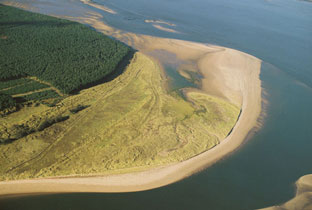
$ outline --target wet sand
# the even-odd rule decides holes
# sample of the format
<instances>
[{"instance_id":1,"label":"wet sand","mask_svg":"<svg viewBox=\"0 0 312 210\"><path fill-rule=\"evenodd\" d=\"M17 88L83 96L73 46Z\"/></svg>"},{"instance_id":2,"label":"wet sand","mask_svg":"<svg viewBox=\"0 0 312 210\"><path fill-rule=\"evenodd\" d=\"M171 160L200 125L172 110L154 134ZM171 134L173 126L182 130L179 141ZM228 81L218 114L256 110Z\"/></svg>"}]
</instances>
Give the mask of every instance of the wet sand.
<instances>
[{"instance_id":1,"label":"wet sand","mask_svg":"<svg viewBox=\"0 0 312 210\"><path fill-rule=\"evenodd\" d=\"M22 180L14 181L0 182L0 194L38 193L43 192L124 192L145 190L160 187L178 181L191 175L213 164L217 161L235 151L244 141L249 131L256 125L261 109L261 82L259 78L261 63L259 59L244 53L232 49L216 46L178 40L160 38L123 32L112 28L100 21L101 14L94 13L88 17L75 18L67 17L66 18L88 24L100 31L127 43L145 54L149 55L160 50L173 54L180 60L194 67L194 70L203 77L200 90L213 95L224 98L241 107L241 114L230 135L214 148L185 161L141 172L124 174L92 177L59 177L47 179ZM156 56L160 63L165 61ZM195 91L189 88L185 94L189 91Z\"/></svg>"},{"instance_id":2,"label":"wet sand","mask_svg":"<svg viewBox=\"0 0 312 210\"><path fill-rule=\"evenodd\" d=\"M153 26L154 27L162 31L173 33L181 33L173 29L167 28L163 26L156 24L152 24Z\"/></svg>"},{"instance_id":3,"label":"wet sand","mask_svg":"<svg viewBox=\"0 0 312 210\"><path fill-rule=\"evenodd\" d=\"M94 3L90 0L81 0L82 3L83 1L83 3L95 8L96 8L103 11L107 12L111 14L117 14L115 11L102 5L101 5Z\"/></svg>"}]
</instances>

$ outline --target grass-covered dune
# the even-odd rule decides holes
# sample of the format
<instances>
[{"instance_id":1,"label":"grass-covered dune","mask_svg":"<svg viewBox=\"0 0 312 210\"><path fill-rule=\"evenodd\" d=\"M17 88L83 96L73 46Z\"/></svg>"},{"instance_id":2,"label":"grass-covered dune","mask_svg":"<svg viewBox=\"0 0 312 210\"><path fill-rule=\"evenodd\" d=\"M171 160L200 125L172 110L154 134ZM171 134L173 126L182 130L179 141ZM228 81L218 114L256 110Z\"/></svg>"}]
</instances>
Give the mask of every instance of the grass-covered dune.
<instances>
[{"instance_id":1,"label":"grass-covered dune","mask_svg":"<svg viewBox=\"0 0 312 210\"><path fill-rule=\"evenodd\" d=\"M213 97L201 92L196 92L189 91L186 96L190 101L186 101L176 93L168 93L164 87L164 82L159 66L146 56L137 52L124 73L112 81L83 90L78 94L67 97L54 107L40 106L26 108L0 119L0 124L10 127L15 124L27 126L38 127L43 119L52 120L57 116L70 116L66 121L59 122L41 131L35 132L9 144L0 144L0 180L72 175L79 175L110 174L143 170L153 167L183 161L210 149L218 144L226 137L233 127L238 117L240 111L239 107L219 98ZM79 107L87 107L81 111ZM80 110L77 112L69 110Z\"/></svg>"},{"instance_id":2,"label":"grass-covered dune","mask_svg":"<svg viewBox=\"0 0 312 210\"><path fill-rule=\"evenodd\" d=\"M117 77L106 78L105 82L83 90L74 95L68 95L50 107L40 103L29 103L15 112L0 117L0 180L13 180L46 177L115 174L144 170L187 160L216 146L230 133L238 118L241 108L225 99L210 95L198 89L184 89L183 95L168 91L166 87L166 79L160 66L144 54L136 52L125 70ZM8 7L0 6L1 41L0 72L1 77L0 92L6 97L5 93L28 100L50 97L61 94L59 90L66 93L79 89L108 75L121 63L127 63L126 55L132 55L132 50L120 43L112 40L81 24L27 12Z\"/></svg>"},{"instance_id":3,"label":"grass-covered dune","mask_svg":"<svg viewBox=\"0 0 312 210\"><path fill-rule=\"evenodd\" d=\"M129 47L123 44L93 30L86 26L79 23L34 13L29 12L15 8L6 6L0 4L0 86L2 81L8 82L8 80L30 76L35 76L40 80L48 82L55 87L64 93L70 93L94 83L102 79L116 69L117 66L122 60L131 50Z\"/></svg>"}]
</instances>

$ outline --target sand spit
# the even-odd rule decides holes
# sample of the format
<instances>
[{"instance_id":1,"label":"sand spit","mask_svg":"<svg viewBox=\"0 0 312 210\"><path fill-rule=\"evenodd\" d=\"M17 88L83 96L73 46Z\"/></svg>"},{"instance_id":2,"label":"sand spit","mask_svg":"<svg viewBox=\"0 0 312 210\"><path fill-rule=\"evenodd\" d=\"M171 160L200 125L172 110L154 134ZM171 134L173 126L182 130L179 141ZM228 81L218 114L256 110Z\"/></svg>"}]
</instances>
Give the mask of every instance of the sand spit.
<instances>
[{"instance_id":1,"label":"sand spit","mask_svg":"<svg viewBox=\"0 0 312 210\"><path fill-rule=\"evenodd\" d=\"M178 40L160 38L121 32L106 25L100 21L98 15L89 17L77 18L75 20L91 25L99 31L112 36L127 43L142 52L149 55L160 50L173 54L180 60L189 65L194 67L194 71L203 76L201 83L201 91L224 98L242 107L241 115L229 136L222 141L219 145L205 152L187 160L178 163L141 172L114 175L91 177L69 177L71 178L60 177L45 179L22 180L14 181L0 182L0 195L8 194L54 192L124 192L145 190L160 187L178 181L191 175L213 164L217 161L236 150L243 142L249 131L256 125L261 109L261 82L259 78L261 63L259 59L244 53L232 49L216 46ZM166 61L156 56L161 63Z\"/></svg>"},{"instance_id":2,"label":"sand spit","mask_svg":"<svg viewBox=\"0 0 312 210\"><path fill-rule=\"evenodd\" d=\"M179 163L142 172L116 175L97 177L61 178L13 181L3 182L0 183L0 194L38 193L43 192L124 192L145 190L160 187L175 182L191 175L214 163L225 156L231 153L241 145L249 131L255 125L260 112L261 104L261 92L259 76L260 70L260 61L234 50L229 49L225 49L224 53L230 54L223 57L225 58L232 55L242 58L240 68L231 68L231 64L229 61L228 66L217 65L214 60L210 60L209 64L219 66L214 74L219 78L224 78L224 83L231 87L231 84L235 85L234 92L240 92L242 100L242 112L240 117L231 134L216 147L190 159ZM228 75L231 71L233 75Z\"/></svg>"},{"instance_id":3,"label":"sand spit","mask_svg":"<svg viewBox=\"0 0 312 210\"><path fill-rule=\"evenodd\" d=\"M30 11L35 11L35 9L36 8L32 7L26 3L13 2L9 1L1 1L0 3L8 6L11 6L19 8Z\"/></svg>"},{"instance_id":4,"label":"sand spit","mask_svg":"<svg viewBox=\"0 0 312 210\"><path fill-rule=\"evenodd\" d=\"M113 10L109 8L102 5L101 5L94 3L90 0L81 0L81 2L88 5L101 10L112 14L116 14L118 13Z\"/></svg>"},{"instance_id":5,"label":"sand spit","mask_svg":"<svg viewBox=\"0 0 312 210\"><path fill-rule=\"evenodd\" d=\"M173 29L167 28L160 25L154 24L153 23L153 27L154 27L160 30L173 33L181 33Z\"/></svg>"},{"instance_id":6,"label":"sand spit","mask_svg":"<svg viewBox=\"0 0 312 210\"><path fill-rule=\"evenodd\" d=\"M275 206L262 209L263 210L308 210L312 209L312 174L308 175L306 175L300 178L296 183L297 190L296 195L294 198L283 204L279 206Z\"/></svg>"},{"instance_id":7,"label":"sand spit","mask_svg":"<svg viewBox=\"0 0 312 210\"><path fill-rule=\"evenodd\" d=\"M149 19L146 20L143 22L150 23L165 24L171 26L177 26L175 24L168 22L160 20L147 20Z\"/></svg>"}]
</instances>

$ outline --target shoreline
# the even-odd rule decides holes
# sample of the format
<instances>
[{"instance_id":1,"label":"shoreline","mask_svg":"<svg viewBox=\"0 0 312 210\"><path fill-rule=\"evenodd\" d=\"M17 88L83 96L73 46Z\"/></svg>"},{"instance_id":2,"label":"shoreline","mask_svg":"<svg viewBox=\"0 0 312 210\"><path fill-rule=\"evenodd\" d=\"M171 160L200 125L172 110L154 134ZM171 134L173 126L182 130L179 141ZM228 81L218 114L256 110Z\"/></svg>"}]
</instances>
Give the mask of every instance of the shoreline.
<instances>
[{"instance_id":1,"label":"shoreline","mask_svg":"<svg viewBox=\"0 0 312 210\"><path fill-rule=\"evenodd\" d=\"M239 118L233 128L231 133L219 144L211 149L189 159L181 162L140 172L92 177L46 178L41 179L9 181L0 182L0 195L35 193L58 193L81 192L129 192L147 190L171 184L187 177L202 170L207 167L211 166L219 160L229 155L241 146L249 132L255 127L261 111L261 82L259 78L261 65L261 61L253 56L231 49L218 46L208 45L192 42L154 37L129 33L123 34L98 20L99 16L94 16L94 18L80 19L75 19L81 22L88 24L100 31L121 40L125 40L141 52L145 54L159 50L163 50L175 55L178 59L190 63L194 66L198 66L198 73L203 74L202 85L202 90L210 94L225 98L241 107L241 113Z\"/></svg>"}]
</instances>

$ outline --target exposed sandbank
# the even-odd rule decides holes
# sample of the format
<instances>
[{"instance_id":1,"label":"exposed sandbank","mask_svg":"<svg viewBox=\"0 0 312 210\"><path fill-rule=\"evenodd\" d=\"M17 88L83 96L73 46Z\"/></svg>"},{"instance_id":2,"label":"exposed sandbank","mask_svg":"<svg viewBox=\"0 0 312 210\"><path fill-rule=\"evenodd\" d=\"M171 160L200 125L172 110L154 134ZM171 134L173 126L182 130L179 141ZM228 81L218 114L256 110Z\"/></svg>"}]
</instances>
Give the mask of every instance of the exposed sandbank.
<instances>
[{"instance_id":1,"label":"exposed sandbank","mask_svg":"<svg viewBox=\"0 0 312 210\"><path fill-rule=\"evenodd\" d=\"M101 10L112 14L117 14L115 11L109 8L102 5L97 4L93 2L91 1L93 0L81 0L81 2L88 5Z\"/></svg>"},{"instance_id":2,"label":"exposed sandbank","mask_svg":"<svg viewBox=\"0 0 312 210\"><path fill-rule=\"evenodd\" d=\"M255 126L261 109L261 83L259 78L261 63L259 59L241 52L235 50L222 47L177 40L159 38L128 33L123 33L108 26L98 20L99 15L94 15L86 18L71 18L81 22L89 24L98 30L110 35L127 43L144 53L149 54L156 50L163 50L175 54L177 58L186 62L193 66L195 70L203 76L201 90L210 94L224 98L242 107L242 111L240 117L229 136L225 139L217 146L201 154L182 162L141 172L97 177L80 177L43 179L0 182L0 194L36 193L43 192L122 192L146 190L166 185L182 179L214 163L225 156L231 153L241 145L249 131Z\"/></svg>"},{"instance_id":3,"label":"exposed sandbank","mask_svg":"<svg viewBox=\"0 0 312 210\"><path fill-rule=\"evenodd\" d=\"M143 22L150 23L165 24L171 26L177 26L175 24L168 22L160 20L150 20L148 19Z\"/></svg>"},{"instance_id":4,"label":"exposed sandbank","mask_svg":"<svg viewBox=\"0 0 312 210\"><path fill-rule=\"evenodd\" d=\"M274 206L262 209L263 210L308 210L312 209L312 174L308 175L306 175L300 178L296 183L297 190L296 195L294 198L281 205L277 206Z\"/></svg>"},{"instance_id":5,"label":"exposed sandbank","mask_svg":"<svg viewBox=\"0 0 312 210\"><path fill-rule=\"evenodd\" d=\"M19 8L30 11L33 11L34 9L34 7L32 7L26 3L13 2L9 1L0 1L0 3L8 6L11 6Z\"/></svg>"},{"instance_id":6,"label":"exposed sandbank","mask_svg":"<svg viewBox=\"0 0 312 210\"><path fill-rule=\"evenodd\" d=\"M167 28L157 24L153 24L153 28L154 27L160 30L172 33L181 33L173 29Z\"/></svg>"}]
</instances>

